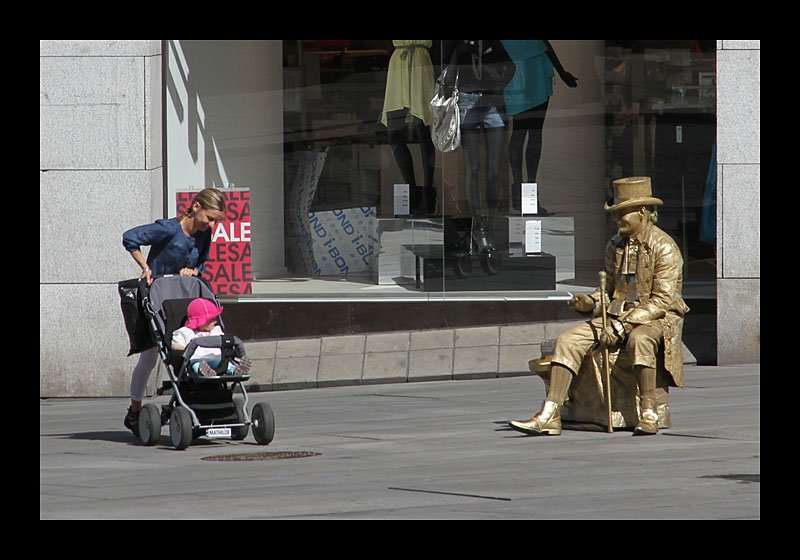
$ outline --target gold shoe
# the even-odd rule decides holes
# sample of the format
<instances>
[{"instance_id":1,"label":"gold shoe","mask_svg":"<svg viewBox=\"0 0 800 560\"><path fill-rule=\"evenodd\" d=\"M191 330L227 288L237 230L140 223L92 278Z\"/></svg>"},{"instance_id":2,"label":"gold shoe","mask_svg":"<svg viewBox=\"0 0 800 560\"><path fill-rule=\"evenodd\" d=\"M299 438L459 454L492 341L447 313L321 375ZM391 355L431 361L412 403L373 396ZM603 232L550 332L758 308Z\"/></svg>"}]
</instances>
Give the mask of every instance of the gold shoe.
<instances>
[{"instance_id":1,"label":"gold shoe","mask_svg":"<svg viewBox=\"0 0 800 560\"><path fill-rule=\"evenodd\" d=\"M562 430L560 411L561 405L551 401L546 401L542 409L534 416L528 420L522 421L515 420L509 421L509 425L514 429L521 432L532 435L560 435Z\"/></svg>"},{"instance_id":2,"label":"gold shoe","mask_svg":"<svg viewBox=\"0 0 800 560\"><path fill-rule=\"evenodd\" d=\"M658 415L651 409L644 409L642 413L641 418L634 430L634 435L655 435L658 431Z\"/></svg>"}]
</instances>

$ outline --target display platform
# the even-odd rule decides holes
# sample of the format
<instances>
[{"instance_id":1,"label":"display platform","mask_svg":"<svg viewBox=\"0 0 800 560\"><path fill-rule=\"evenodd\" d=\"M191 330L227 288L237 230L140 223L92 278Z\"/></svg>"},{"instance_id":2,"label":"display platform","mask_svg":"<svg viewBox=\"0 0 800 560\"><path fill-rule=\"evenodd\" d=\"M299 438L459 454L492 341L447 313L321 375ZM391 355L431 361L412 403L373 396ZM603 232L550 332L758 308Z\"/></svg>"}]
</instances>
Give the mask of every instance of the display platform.
<instances>
[{"instance_id":1,"label":"display platform","mask_svg":"<svg viewBox=\"0 0 800 560\"><path fill-rule=\"evenodd\" d=\"M378 218L379 248L375 265L374 279L378 285L399 285L424 291L455 290L499 291L506 290L555 290L555 283L569 281L575 277L574 252L574 219L570 216L504 216L497 216L493 228L489 228L495 250L489 255L478 255L470 243L473 224L470 218L455 217L433 218ZM538 236L533 247L525 238L526 228Z\"/></svg>"},{"instance_id":2,"label":"display platform","mask_svg":"<svg viewBox=\"0 0 800 560\"><path fill-rule=\"evenodd\" d=\"M555 269L555 256L547 253L529 255L524 258L512 258L507 255L507 251L484 254L447 251L440 245L404 245L403 248L415 256L415 286L427 292L434 291L491 291L514 290L554 290L556 282Z\"/></svg>"}]
</instances>

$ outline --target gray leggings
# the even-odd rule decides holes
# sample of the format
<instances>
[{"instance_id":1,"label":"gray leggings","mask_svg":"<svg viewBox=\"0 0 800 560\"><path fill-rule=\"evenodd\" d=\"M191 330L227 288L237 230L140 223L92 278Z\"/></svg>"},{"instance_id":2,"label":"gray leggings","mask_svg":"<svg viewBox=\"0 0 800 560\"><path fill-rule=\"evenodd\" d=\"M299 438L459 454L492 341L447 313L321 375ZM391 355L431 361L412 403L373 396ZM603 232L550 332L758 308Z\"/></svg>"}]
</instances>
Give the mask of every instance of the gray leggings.
<instances>
[{"instance_id":1,"label":"gray leggings","mask_svg":"<svg viewBox=\"0 0 800 560\"><path fill-rule=\"evenodd\" d=\"M146 386L152 371L158 363L158 348L155 346L144 351L139 354L139 360L132 374L130 389L130 396L132 401L142 401L146 390Z\"/></svg>"}]
</instances>

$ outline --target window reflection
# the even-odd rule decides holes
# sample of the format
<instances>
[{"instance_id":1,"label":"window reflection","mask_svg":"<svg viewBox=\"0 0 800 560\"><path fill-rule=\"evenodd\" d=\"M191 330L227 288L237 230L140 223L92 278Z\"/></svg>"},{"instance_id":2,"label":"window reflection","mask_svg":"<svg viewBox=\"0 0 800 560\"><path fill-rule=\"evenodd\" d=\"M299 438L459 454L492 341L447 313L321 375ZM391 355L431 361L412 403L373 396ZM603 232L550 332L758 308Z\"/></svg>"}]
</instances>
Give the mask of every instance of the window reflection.
<instances>
[{"instance_id":1,"label":"window reflection","mask_svg":"<svg viewBox=\"0 0 800 560\"><path fill-rule=\"evenodd\" d=\"M644 175L652 177L654 194L666 202L659 213L659 226L675 238L685 255L685 280L713 280L715 268L715 69L715 41L379 40L286 40L282 41L167 41L166 87L167 153L169 205L180 191L233 184L250 192L253 293L281 294L319 291L314 279L335 281L338 294L404 294L564 290L595 284L605 244L615 227L602 208L615 178ZM453 152L434 150L430 135L432 99L436 82L447 68L455 69L444 80L458 80L461 145Z\"/></svg>"}]
</instances>

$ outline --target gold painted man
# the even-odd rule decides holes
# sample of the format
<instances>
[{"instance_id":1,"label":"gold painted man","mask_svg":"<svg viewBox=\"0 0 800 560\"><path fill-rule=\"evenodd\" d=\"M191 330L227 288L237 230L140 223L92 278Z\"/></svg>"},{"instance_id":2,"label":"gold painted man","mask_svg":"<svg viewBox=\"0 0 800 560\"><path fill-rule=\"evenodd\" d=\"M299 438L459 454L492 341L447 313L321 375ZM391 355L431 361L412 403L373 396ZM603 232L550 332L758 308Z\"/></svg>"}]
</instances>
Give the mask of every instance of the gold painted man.
<instances>
[{"instance_id":1,"label":"gold painted man","mask_svg":"<svg viewBox=\"0 0 800 560\"><path fill-rule=\"evenodd\" d=\"M591 295L578 293L569 303L570 307L582 312L595 311L595 318L563 333L558 337L555 352L551 360L550 387L543 408L529 420L508 422L512 428L527 434L559 435L561 431L560 413L573 377L577 374L584 356L597 344L608 347L623 345L633 365L639 390L642 413L633 435L656 434L658 418L655 409L657 351L663 346L665 368L671 377L671 384L683 387L683 363L681 335L684 315L689 309L681 296L683 259L678 247L671 237L655 225L656 217L655 207L663 204L662 200L652 197L650 177L631 177L614 181L615 198L605 203L605 210L611 212L620 231L607 244L604 264L607 277L608 324L602 328L602 318L597 316L601 301L599 288Z\"/></svg>"}]
</instances>

